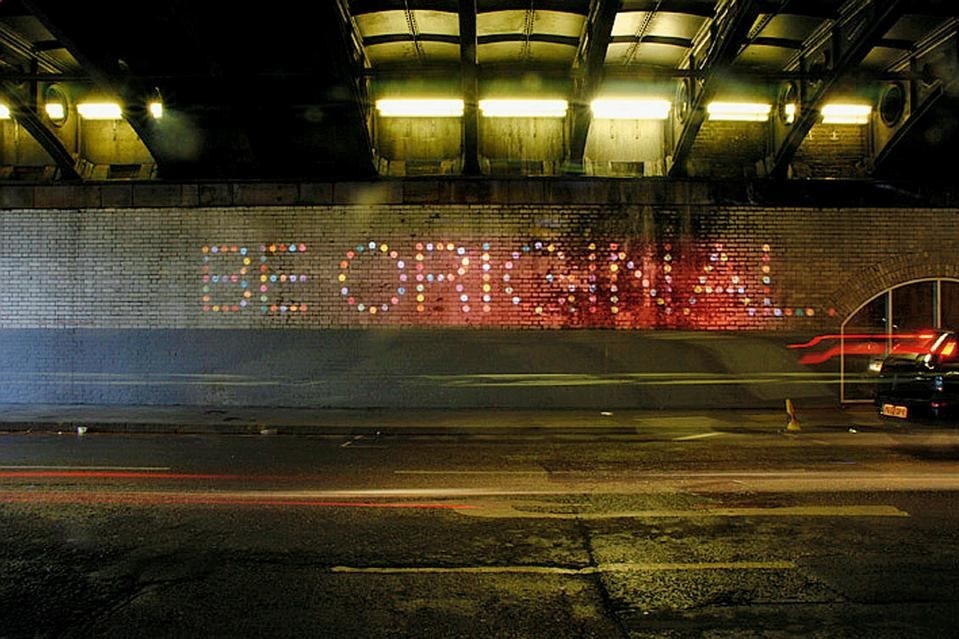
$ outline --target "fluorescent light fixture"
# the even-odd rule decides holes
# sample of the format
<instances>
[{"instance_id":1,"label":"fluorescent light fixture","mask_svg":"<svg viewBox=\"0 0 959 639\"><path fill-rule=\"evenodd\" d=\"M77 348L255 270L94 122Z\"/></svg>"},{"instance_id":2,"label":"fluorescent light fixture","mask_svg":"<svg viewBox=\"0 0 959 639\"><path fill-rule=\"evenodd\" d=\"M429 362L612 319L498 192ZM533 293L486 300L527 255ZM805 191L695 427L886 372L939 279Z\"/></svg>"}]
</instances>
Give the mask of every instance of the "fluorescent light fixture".
<instances>
[{"instance_id":1,"label":"fluorescent light fixture","mask_svg":"<svg viewBox=\"0 0 959 639\"><path fill-rule=\"evenodd\" d=\"M762 122L767 121L771 108L771 104L755 103L721 102L713 102L707 105L707 112L710 120L727 121L739 121Z\"/></svg>"},{"instance_id":2,"label":"fluorescent light fixture","mask_svg":"<svg viewBox=\"0 0 959 639\"><path fill-rule=\"evenodd\" d=\"M784 119L787 124L793 124L795 120L798 108L796 103L789 103L784 105L783 109L783 113Z\"/></svg>"},{"instance_id":3,"label":"fluorescent light fixture","mask_svg":"<svg viewBox=\"0 0 959 639\"><path fill-rule=\"evenodd\" d=\"M162 118L163 114L163 106L162 102L158 101L151 101L148 105L148 109L151 115L154 119L158 119Z\"/></svg>"},{"instance_id":4,"label":"fluorescent light fixture","mask_svg":"<svg viewBox=\"0 0 959 639\"><path fill-rule=\"evenodd\" d=\"M11 119L11 112L8 106L4 104L0 104L0 120L4 120Z\"/></svg>"},{"instance_id":5,"label":"fluorescent light fixture","mask_svg":"<svg viewBox=\"0 0 959 639\"><path fill-rule=\"evenodd\" d=\"M821 110L823 124L848 124L863 125L868 123L872 111L872 107L868 105L858 104L847 104L831 103L823 106Z\"/></svg>"},{"instance_id":6,"label":"fluorescent light fixture","mask_svg":"<svg viewBox=\"0 0 959 639\"><path fill-rule=\"evenodd\" d=\"M52 120L63 120L66 116L64 104L59 102L49 102L45 104L45 111L48 117Z\"/></svg>"},{"instance_id":7,"label":"fluorescent light fixture","mask_svg":"<svg viewBox=\"0 0 959 639\"><path fill-rule=\"evenodd\" d=\"M464 110L464 103L462 99L381 99L376 102L376 108L380 116L385 117L461 117Z\"/></svg>"},{"instance_id":8,"label":"fluorescent light fixture","mask_svg":"<svg viewBox=\"0 0 959 639\"><path fill-rule=\"evenodd\" d=\"M88 120L118 120L122 118L122 111L120 105L115 103L81 103L77 105L77 110L81 117Z\"/></svg>"},{"instance_id":9,"label":"fluorescent light fixture","mask_svg":"<svg viewBox=\"0 0 959 639\"><path fill-rule=\"evenodd\" d=\"M479 107L484 117L527 117L560 118L565 117L568 105L566 100L552 99L532 99L528 100L518 99L487 99L479 101Z\"/></svg>"},{"instance_id":10,"label":"fluorescent light fixture","mask_svg":"<svg viewBox=\"0 0 959 639\"><path fill-rule=\"evenodd\" d=\"M598 119L626 119L649 120L663 120L667 118L672 104L666 99L611 98L600 98L592 101L591 106L593 116Z\"/></svg>"}]
</instances>

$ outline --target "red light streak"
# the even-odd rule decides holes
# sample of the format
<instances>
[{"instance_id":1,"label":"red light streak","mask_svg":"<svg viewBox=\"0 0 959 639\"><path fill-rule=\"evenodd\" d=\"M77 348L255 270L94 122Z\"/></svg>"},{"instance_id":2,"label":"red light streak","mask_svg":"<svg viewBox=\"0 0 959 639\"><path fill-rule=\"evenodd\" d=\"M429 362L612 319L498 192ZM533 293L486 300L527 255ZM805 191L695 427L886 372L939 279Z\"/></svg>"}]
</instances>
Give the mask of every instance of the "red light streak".
<instances>
[{"instance_id":1,"label":"red light streak","mask_svg":"<svg viewBox=\"0 0 959 639\"><path fill-rule=\"evenodd\" d=\"M77 479L159 479L182 480L234 480L244 478L240 475L220 474L153 472L131 471L44 471L29 470L25 471L0 471L0 478L14 479L21 478Z\"/></svg>"},{"instance_id":2,"label":"red light streak","mask_svg":"<svg viewBox=\"0 0 959 639\"><path fill-rule=\"evenodd\" d=\"M221 495L178 493L44 493L21 492L0 492L0 503L27 503L93 505L185 506L286 506L324 508L401 509L422 510L458 510L475 508L475 506L460 504L408 502L375 502L264 498Z\"/></svg>"}]
</instances>

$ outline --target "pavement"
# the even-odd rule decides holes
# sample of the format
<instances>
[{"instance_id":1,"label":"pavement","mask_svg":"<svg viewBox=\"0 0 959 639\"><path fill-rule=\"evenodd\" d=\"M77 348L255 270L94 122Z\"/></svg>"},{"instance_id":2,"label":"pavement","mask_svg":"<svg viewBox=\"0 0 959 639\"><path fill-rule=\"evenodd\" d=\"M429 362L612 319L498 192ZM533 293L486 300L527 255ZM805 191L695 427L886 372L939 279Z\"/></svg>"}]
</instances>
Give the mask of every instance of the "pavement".
<instances>
[{"instance_id":1,"label":"pavement","mask_svg":"<svg viewBox=\"0 0 959 639\"><path fill-rule=\"evenodd\" d=\"M32 404L0 404L0 432L60 432L263 434L351 435L376 433L429 435L492 434L507 432L511 434L554 435L567 433L612 434L648 433L659 427L675 428L685 426L723 431L756 432L786 432L790 419L786 412L767 409L653 410L496 409L416 409L360 408L353 410L285 407L65 405ZM828 407L806 407L796 403L792 432L864 430L882 428L885 423L870 404Z\"/></svg>"}]
</instances>

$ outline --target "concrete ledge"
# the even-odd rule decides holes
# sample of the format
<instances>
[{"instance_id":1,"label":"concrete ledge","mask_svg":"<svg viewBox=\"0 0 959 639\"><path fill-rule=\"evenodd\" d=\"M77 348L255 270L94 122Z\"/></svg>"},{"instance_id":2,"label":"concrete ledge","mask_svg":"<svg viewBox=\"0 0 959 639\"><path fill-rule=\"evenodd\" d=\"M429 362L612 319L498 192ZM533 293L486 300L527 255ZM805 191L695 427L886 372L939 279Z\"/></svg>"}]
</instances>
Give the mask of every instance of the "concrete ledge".
<instances>
[{"instance_id":1,"label":"concrete ledge","mask_svg":"<svg viewBox=\"0 0 959 639\"><path fill-rule=\"evenodd\" d=\"M449 204L659 205L669 206L692 205L794 206L828 201L831 206L890 207L945 207L931 198L926 203L914 196L905 203L877 184L858 182L814 182L754 180L727 180L722 183L696 179L674 180L659 177L634 179L561 177L504 179L481 178L444 178L387 179L358 182L210 182L198 183L156 182L130 182L63 184L0 184L0 208L94 208L279 206L405 204Z\"/></svg>"}]
</instances>

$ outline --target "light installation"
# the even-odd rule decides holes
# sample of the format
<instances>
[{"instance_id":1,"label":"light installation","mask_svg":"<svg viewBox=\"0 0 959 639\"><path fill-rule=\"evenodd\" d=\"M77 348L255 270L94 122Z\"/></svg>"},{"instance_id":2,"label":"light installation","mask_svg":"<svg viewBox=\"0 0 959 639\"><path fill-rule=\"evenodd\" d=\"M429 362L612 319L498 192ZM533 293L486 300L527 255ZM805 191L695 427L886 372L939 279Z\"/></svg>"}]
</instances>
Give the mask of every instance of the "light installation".
<instances>
[{"instance_id":1,"label":"light installation","mask_svg":"<svg viewBox=\"0 0 959 639\"><path fill-rule=\"evenodd\" d=\"M782 306L775 299L771 245L748 246L718 242L678 240L650 241L570 238L534 239L513 243L439 237L429 241L375 237L348 245L336 254L318 255L301 241L251 244L213 243L201 246L201 311L221 317L252 314L333 325L426 325L561 328L678 328L734 330L769 327L769 323L787 318L813 318L820 312L809 306Z\"/></svg>"}]
</instances>

